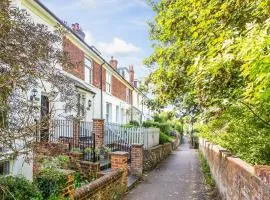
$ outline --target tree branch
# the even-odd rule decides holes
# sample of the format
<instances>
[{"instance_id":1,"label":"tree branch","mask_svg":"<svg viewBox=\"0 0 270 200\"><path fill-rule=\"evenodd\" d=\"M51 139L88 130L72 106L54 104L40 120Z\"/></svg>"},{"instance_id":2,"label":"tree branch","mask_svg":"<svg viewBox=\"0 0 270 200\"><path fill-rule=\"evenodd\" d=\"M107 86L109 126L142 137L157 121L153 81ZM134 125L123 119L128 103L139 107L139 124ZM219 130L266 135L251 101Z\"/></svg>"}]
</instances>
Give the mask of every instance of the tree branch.
<instances>
[{"instance_id":1,"label":"tree branch","mask_svg":"<svg viewBox=\"0 0 270 200\"><path fill-rule=\"evenodd\" d=\"M249 105L241 101L239 102L241 103L247 107L253 114L255 117L256 117L269 127L270 127L270 123L265 120L258 115Z\"/></svg>"}]
</instances>

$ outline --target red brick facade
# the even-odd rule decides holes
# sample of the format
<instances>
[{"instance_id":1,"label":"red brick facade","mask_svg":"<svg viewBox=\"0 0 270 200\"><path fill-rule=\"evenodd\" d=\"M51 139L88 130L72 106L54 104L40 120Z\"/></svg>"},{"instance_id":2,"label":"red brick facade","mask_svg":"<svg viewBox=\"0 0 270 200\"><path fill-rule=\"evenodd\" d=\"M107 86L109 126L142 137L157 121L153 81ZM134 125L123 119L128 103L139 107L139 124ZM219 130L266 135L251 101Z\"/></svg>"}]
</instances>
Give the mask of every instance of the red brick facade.
<instances>
[{"instance_id":1,"label":"red brick facade","mask_svg":"<svg viewBox=\"0 0 270 200\"><path fill-rule=\"evenodd\" d=\"M85 78L84 63L85 56L83 51L81 50L67 38L64 38L64 44L63 42L64 50L68 55L69 59L73 66L69 69L67 69L68 72L81 79L82 81ZM131 93L129 90L129 98L127 102L126 92L127 94L126 89L127 89L126 85L119 80L113 75L112 76L112 81L111 85L112 89L112 95L120 99L129 103L131 103ZM93 84L95 87L100 88L100 66L97 62L93 61ZM102 69L102 85L103 91L106 91L106 70L103 66Z\"/></svg>"},{"instance_id":2,"label":"red brick facade","mask_svg":"<svg viewBox=\"0 0 270 200\"><path fill-rule=\"evenodd\" d=\"M64 50L68 55L68 57L72 65L70 69L67 69L68 72L81 79L84 80L84 61L85 55L84 57L84 52L81 50L68 39L66 38L63 39L63 44Z\"/></svg>"},{"instance_id":3,"label":"red brick facade","mask_svg":"<svg viewBox=\"0 0 270 200\"><path fill-rule=\"evenodd\" d=\"M98 88L100 88L100 65L94 61L93 62L93 85ZM106 89L106 68L105 70L102 66L102 86L104 92Z\"/></svg>"},{"instance_id":4,"label":"red brick facade","mask_svg":"<svg viewBox=\"0 0 270 200\"><path fill-rule=\"evenodd\" d=\"M123 83L113 76L112 77L112 95L124 101L126 101L126 87Z\"/></svg>"}]
</instances>

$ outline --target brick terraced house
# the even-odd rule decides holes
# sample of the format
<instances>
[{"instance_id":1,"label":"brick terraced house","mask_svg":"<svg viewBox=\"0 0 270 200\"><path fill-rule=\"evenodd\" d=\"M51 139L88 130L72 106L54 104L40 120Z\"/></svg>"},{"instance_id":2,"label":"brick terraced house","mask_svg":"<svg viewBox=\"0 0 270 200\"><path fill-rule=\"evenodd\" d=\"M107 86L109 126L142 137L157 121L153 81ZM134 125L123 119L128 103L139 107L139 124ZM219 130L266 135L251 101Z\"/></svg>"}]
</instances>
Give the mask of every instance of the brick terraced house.
<instances>
[{"instance_id":1,"label":"brick terraced house","mask_svg":"<svg viewBox=\"0 0 270 200\"><path fill-rule=\"evenodd\" d=\"M74 66L68 70L62 69L62 66L57 66L65 75L71 79L75 86L77 91L77 101L80 106L75 113L66 109L65 103L60 101L49 102L47 92L50 86L45 90L38 87L34 88L37 92L36 97L40 110L37 117L41 117L45 113L49 113L53 108L55 111L54 119L65 119L70 116L76 117L85 121L92 121L93 118L105 119L106 122L125 124L131 120L135 120L141 122L150 118L151 114L150 110L143 104L147 98L138 88L138 82L135 78L135 73L132 65L125 67L119 67L118 62L115 58L111 57L111 61L106 61L95 47L87 43L84 39L85 35L77 22L69 26L61 20L38 0L13 0L12 5L26 10L34 22L44 24L52 31L59 26L65 29L66 33L63 39L63 50L67 52L70 59ZM30 180L32 175L28 172L32 169L32 164L25 164L19 171L17 166L22 166L23 158L19 160L0 162L0 174L11 174L15 175L20 173L25 174ZM31 92L28 94L30 99Z\"/></svg>"}]
</instances>

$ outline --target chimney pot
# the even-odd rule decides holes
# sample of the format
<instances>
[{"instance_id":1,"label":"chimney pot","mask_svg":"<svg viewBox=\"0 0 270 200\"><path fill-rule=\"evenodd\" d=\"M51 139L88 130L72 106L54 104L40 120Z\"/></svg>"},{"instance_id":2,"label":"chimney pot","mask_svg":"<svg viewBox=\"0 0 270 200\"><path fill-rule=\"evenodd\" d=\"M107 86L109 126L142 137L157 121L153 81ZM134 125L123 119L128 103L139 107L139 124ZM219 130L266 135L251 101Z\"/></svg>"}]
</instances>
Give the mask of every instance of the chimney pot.
<instances>
[{"instance_id":1,"label":"chimney pot","mask_svg":"<svg viewBox=\"0 0 270 200\"><path fill-rule=\"evenodd\" d=\"M116 59L115 60L113 56L111 56L111 60L109 62L111 66L115 69L117 69L118 61Z\"/></svg>"},{"instance_id":2,"label":"chimney pot","mask_svg":"<svg viewBox=\"0 0 270 200\"><path fill-rule=\"evenodd\" d=\"M79 23L75 23L73 24L72 25L72 29L80 38L84 40L85 36L85 34L80 27Z\"/></svg>"},{"instance_id":3,"label":"chimney pot","mask_svg":"<svg viewBox=\"0 0 270 200\"><path fill-rule=\"evenodd\" d=\"M134 70L133 65L130 65L129 68L129 76L130 80L129 80L132 85L134 85Z\"/></svg>"}]
</instances>

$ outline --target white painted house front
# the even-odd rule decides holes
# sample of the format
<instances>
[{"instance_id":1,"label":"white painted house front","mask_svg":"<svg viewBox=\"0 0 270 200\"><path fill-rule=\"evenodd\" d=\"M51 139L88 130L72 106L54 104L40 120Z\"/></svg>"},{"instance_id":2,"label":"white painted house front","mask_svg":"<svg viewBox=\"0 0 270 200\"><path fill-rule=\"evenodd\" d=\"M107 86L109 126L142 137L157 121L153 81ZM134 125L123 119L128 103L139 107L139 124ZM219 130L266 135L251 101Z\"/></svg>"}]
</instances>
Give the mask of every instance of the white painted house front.
<instances>
[{"instance_id":1,"label":"white painted house front","mask_svg":"<svg viewBox=\"0 0 270 200\"><path fill-rule=\"evenodd\" d=\"M67 33L65 37L63 47L58 47L69 53L70 56L77 59L81 63L69 71L64 71L61 66L57 66L61 72L73 82L77 93L76 100L79 106L76 111L67 109L66 105L61 99L59 94L55 91L54 102L50 101L51 95L50 86L47 82L44 86L38 85L33 89L37 91L35 95L36 99L35 102L40 109L37 113L37 120L41 119L44 113L53 113L52 119L66 119L69 117L76 117L84 121L92 121L93 118L102 118L111 123L126 124L131 120L135 120L139 122L150 119L151 115L150 111L144 103L147 98L138 88L138 85L134 78L134 71L132 66L127 67L119 67L117 61L113 57L108 63L94 47L84 41L83 33L78 24L76 23L69 27L57 17L40 2L37 0L13 0L11 4L27 11L30 15L34 22L45 24L52 31L59 25L66 29ZM22 174L32 180L32 162L28 163L24 162L24 158L19 156L15 160L9 161L0 161L0 174L11 174L15 175ZM29 99L33 92L29 91Z\"/></svg>"}]
</instances>

